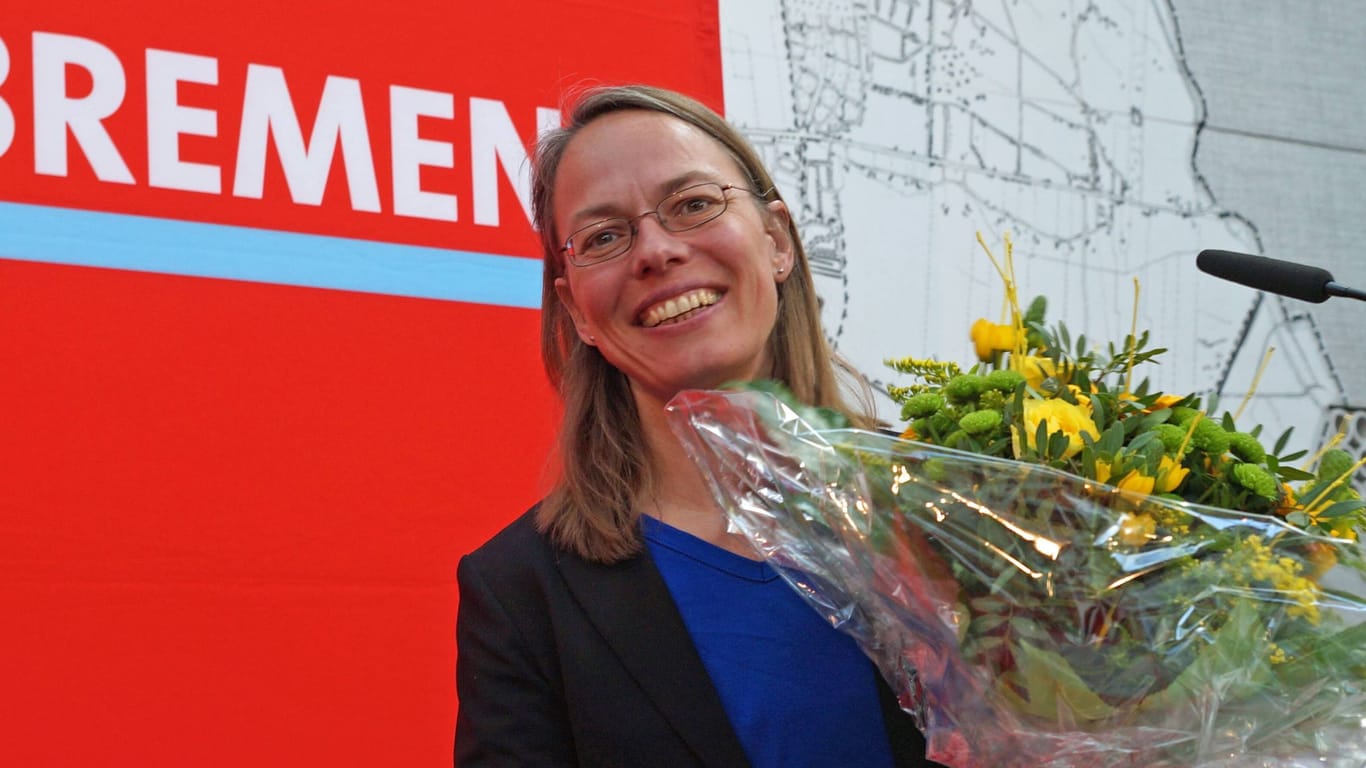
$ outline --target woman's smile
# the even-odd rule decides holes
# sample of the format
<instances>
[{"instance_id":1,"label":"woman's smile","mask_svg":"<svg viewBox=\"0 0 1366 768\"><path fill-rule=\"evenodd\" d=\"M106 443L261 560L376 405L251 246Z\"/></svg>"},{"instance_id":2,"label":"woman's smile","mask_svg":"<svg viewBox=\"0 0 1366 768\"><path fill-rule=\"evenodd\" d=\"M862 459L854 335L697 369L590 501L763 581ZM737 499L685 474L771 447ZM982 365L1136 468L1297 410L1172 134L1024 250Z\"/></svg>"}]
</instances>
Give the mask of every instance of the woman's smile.
<instances>
[{"instance_id":1,"label":"woman's smile","mask_svg":"<svg viewBox=\"0 0 1366 768\"><path fill-rule=\"evenodd\" d=\"M687 292L652 305L639 315L640 325L651 328L666 324L675 324L693 316L701 310L716 304L721 298L722 294L718 291L710 289L701 289Z\"/></svg>"}]
</instances>

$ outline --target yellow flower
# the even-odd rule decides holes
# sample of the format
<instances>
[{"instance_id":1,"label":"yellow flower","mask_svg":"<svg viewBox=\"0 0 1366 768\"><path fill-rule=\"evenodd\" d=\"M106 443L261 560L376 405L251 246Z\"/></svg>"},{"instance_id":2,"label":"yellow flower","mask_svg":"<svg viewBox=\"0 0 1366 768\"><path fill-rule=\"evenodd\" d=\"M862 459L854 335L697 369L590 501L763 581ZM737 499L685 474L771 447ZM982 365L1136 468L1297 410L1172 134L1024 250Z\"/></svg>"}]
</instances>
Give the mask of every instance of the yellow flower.
<instances>
[{"instance_id":1,"label":"yellow flower","mask_svg":"<svg viewBox=\"0 0 1366 768\"><path fill-rule=\"evenodd\" d=\"M1164 455L1161 460L1155 484L1155 490L1159 493L1169 493L1174 491L1188 475L1190 470L1182 465L1172 457Z\"/></svg>"},{"instance_id":2,"label":"yellow flower","mask_svg":"<svg viewBox=\"0 0 1366 768\"><path fill-rule=\"evenodd\" d=\"M1282 647L1273 642L1268 644L1270 651L1268 658L1269 662L1274 665L1285 663L1290 659Z\"/></svg>"},{"instance_id":3,"label":"yellow flower","mask_svg":"<svg viewBox=\"0 0 1366 768\"><path fill-rule=\"evenodd\" d=\"M1352 540L1357 540L1357 531L1354 521L1348 517L1344 516L1335 520L1329 527L1329 532L1333 537Z\"/></svg>"},{"instance_id":4,"label":"yellow flower","mask_svg":"<svg viewBox=\"0 0 1366 768\"><path fill-rule=\"evenodd\" d=\"M1068 447L1061 458L1070 458L1080 451L1084 445L1081 436L1082 432L1088 434L1094 439L1098 439L1100 433L1093 420L1081 407L1059 399L1042 400L1030 398L1024 400L1022 417L1023 425L1023 444L1031 448L1039 449L1034 443L1040 423L1045 423L1049 434L1060 432L1068 436ZM1022 442L1021 429L1011 426L1016 456L1020 456Z\"/></svg>"},{"instance_id":5,"label":"yellow flower","mask_svg":"<svg viewBox=\"0 0 1366 768\"><path fill-rule=\"evenodd\" d=\"M1073 397L1079 405L1086 409L1087 413L1092 413L1091 404L1089 394L1084 393L1080 387L1074 384L1069 384L1068 387Z\"/></svg>"},{"instance_id":6,"label":"yellow flower","mask_svg":"<svg viewBox=\"0 0 1366 768\"><path fill-rule=\"evenodd\" d=\"M1146 496L1152 493L1156 482L1155 478L1144 474L1135 469L1127 473L1116 485L1119 490L1129 496Z\"/></svg>"},{"instance_id":7,"label":"yellow flower","mask_svg":"<svg viewBox=\"0 0 1366 768\"><path fill-rule=\"evenodd\" d=\"M1319 591L1312 578L1301 575L1302 565L1289 557L1273 557L1273 550L1258 537L1251 536L1241 542L1247 553L1247 574L1253 582L1269 583L1272 588L1279 592L1285 593L1287 617L1301 617L1314 624L1318 623L1321 617L1318 605Z\"/></svg>"},{"instance_id":8,"label":"yellow flower","mask_svg":"<svg viewBox=\"0 0 1366 768\"><path fill-rule=\"evenodd\" d=\"M1160 481L1135 469L1126 473L1123 477L1113 484L1130 502L1140 501L1144 497L1151 494ZM1109 483L1113 473L1111 462L1098 458L1095 462L1095 479L1101 483Z\"/></svg>"},{"instance_id":9,"label":"yellow flower","mask_svg":"<svg viewBox=\"0 0 1366 768\"><path fill-rule=\"evenodd\" d=\"M1144 411L1150 413L1154 411L1169 408L1184 399L1182 396L1173 394L1161 394L1149 408L1144 409ZM1125 392L1121 397L1128 395Z\"/></svg>"},{"instance_id":10,"label":"yellow flower","mask_svg":"<svg viewBox=\"0 0 1366 768\"><path fill-rule=\"evenodd\" d=\"M1148 543L1156 531L1156 522L1152 517L1146 514L1126 514L1121 519L1118 535L1119 541L1126 546L1138 547Z\"/></svg>"},{"instance_id":11,"label":"yellow flower","mask_svg":"<svg viewBox=\"0 0 1366 768\"><path fill-rule=\"evenodd\" d=\"M984 362L989 362L995 359L996 353L1013 351L1023 336L1023 332L1017 330L1014 326L992 323L984 318L980 318L973 323L970 332L970 336L973 342L978 359Z\"/></svg>"},{"instance_id":12,"label":"yellow flower","mask_svg":"<svg viewBox=\"0 0 1366 768\"><path fill-rule=\"evenodd\" d=\"M1292 512L1298 511L1302 511L1299 504L1294 490L1289 483L1282 483L1282 490L1281 499L1274 511L1282 516L1285 516Z\"/></svg>"},{"instance_id":13,"label":"yellow flower","mask_svg":"<svg viewBox=\"0 0 1366 768\"><path fill-rule=\"evenodd\" d=\"M1054 361L1046 357L1029 355L1022 355L1016 368L1024 377L1029 387L1037 390L1045 379L1056 375L1057 371Z\"/></svg>"},{"instance_id":14,"label":"yellow flower","mask_svg":"<svg viewBox=\"0 0 1366 768\"><path fill-rule=\"evenodd\" d=\"M1110 462L1102 459L1095 460L1095 480L1100 483L1104 484L1108 483L1110 477L1112 472L1112 467Z\"/></svg>"}]
</instances>

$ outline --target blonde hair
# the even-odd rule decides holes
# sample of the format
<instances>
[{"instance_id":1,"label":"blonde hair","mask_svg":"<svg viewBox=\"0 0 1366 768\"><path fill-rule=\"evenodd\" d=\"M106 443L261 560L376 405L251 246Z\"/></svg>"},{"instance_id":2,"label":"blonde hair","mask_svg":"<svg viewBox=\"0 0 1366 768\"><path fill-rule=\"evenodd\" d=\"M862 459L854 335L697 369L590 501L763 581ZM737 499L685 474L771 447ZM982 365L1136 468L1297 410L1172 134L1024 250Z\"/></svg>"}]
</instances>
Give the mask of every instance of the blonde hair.
<instances>
[{"instance_id":1,"label":"blonde hair","mask_svg":"<svg viewBox=\"0 0 1366 768\"><path fill-rule=\"evenodd\" d=\"M562 472L538 510L537 525L558 546L591 561L613 564L637 554L641 547L636 495L651 482L644 435L627 378L578 336L570 314L558 298L554 281L564 275L563 236L554 226L554 189L559 163L571 140L583 126L604 115L625 110L646 110L670 115L695 127L718 142L747 175L752 190L769 190L764 201L782 199L757 153L737 130L704 104L678 93L641 84L592 88L575 101L564 127L544 134L538 142L533 163L533 216L544 250L541 339L543 363L552 384L556 386L565 408L558 442ZM873 423L866 402L857 410L846 404L837 375L837 368L866 390L863 379L831 351L821 328L819 303L805 253L794 222L788 216L787 233L795 249L791 275L779 285L776 324L768 342L774 377L786 383L796 397L807 403L838 409L862 426Z\"/></svg>"}]
</instances>

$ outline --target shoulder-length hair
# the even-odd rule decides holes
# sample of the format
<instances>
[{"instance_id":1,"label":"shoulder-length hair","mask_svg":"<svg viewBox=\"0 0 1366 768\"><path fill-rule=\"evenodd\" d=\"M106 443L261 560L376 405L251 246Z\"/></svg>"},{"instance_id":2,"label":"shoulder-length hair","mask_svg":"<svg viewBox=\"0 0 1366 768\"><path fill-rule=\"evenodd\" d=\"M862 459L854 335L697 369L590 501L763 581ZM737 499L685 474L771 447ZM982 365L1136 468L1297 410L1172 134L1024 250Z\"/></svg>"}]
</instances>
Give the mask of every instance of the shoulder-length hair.
<instances>
[{"instance_id":1,"label":"shoulder-length hair","mask_svg":"<svg viewBox=\"0 0 1366 768\"><path fill-rule=\"evenodd\" d=\"M694 126L722 145L748 177L752 190L767 191L764 201L782 199L756 151L736 129L704 104L678 93L641 84L593 88L575 100L563 127L541 135L533 159L533 217L544 251L541 338L543 363L552 384L557 387L564 407L559 439L561 474L538 509L537 525L558 546L593 562L619 562L641 551L637 495L651 484L645 439L627 378L578 337L572 318L558 297L554 282L565 273L563 238L554 225L554 189L559 164L566 149L581 128L603 115L626 110L642 110L664 113ZM795 252L791 275L779 285L777 319L768 343L774 377L786 383L795 396L805 402L844 411L857 424L872 424L867 402L858 411L846 403L836 371L846 372L866 396L867 387L855 371L832 353L820 324L820 307L806 257L793 220L788 215L787 232Z\"/></svg>"}]
</instances>

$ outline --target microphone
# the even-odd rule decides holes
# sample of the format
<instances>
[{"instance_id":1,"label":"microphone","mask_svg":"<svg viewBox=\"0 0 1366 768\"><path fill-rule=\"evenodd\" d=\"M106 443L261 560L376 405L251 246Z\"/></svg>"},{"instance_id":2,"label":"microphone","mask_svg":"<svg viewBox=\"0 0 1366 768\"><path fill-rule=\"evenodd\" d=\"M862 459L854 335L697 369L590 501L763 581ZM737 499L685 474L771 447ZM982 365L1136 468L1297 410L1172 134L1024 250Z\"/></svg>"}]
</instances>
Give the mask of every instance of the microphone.
<instances>
[{"instance_id":1,"label":"microphone","mask_svg":"<svg viewBox=\"0 0 1366 768\"><path fill-rule=\"evenodd\" d=\"M1331 273L1321 268L1258 256L1220 250L1202 250L1197 257L1197 267L1205 273L1255 289L1314 303L1322 303L1333 295L1366 300L1366 292L1336 283Z\"/></svg>"}]
</instances>

